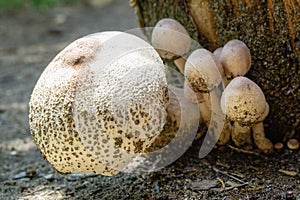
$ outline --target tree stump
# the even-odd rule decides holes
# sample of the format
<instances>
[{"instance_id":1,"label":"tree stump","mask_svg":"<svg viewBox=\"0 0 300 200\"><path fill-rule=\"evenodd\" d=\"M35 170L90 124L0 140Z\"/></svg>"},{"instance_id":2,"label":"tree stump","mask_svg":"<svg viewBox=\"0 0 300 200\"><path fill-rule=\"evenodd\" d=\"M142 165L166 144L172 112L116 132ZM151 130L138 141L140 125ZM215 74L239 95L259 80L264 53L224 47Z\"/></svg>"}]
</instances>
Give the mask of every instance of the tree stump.
<instances>
[{"instance_id":1,"label":"tree stump","mask_svg":"<svg viewBox=\"0 0 300 200\"><path fill-rule=\"evenodd\" d=\"M196 40L204 47L212 51L219 47L223 46L226 42L232 39L239 39L246 43L251 50L252 58L252 63L251 68L246 76L256 82L262 89L270 106L270 112L265 121L266 136L274 142L282 141L292 137L300 138L300 25L300 0L281 0L277 1L271 0L169 0L162 1L156 0L131 0L130 5L135 8L138 18L141 27L153 27L161 18L172 18L177 20L186 27L191 37Z\"/></svg>"}]
</instances>

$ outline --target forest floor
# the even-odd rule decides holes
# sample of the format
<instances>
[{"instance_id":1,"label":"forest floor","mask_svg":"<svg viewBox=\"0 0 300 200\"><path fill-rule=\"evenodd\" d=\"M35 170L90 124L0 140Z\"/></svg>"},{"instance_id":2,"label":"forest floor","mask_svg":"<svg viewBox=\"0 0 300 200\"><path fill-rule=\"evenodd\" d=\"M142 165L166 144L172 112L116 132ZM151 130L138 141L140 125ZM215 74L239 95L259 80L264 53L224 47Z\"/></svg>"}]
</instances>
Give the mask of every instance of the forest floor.
<instances>
[{"instance_id":1,"label":"forest floor","mask_svg":"<svg viewBox=\"0 0 300 200\"><path fill-rule=\"evenodd\" d=\"M300 152L284 149L269 156L254 154L243 153L227 146L215 148L205 159L199 159L197 149L199 142L194 142L193 146L178 160L171 165L156 172L139 174L129 174L121 173L112 177L105 177L100 175L60 174L54 171L49 163L43 159L30 134L28 119L28 103L31 92L39 76L46 66L59 51L73 40L90 33L107 30L125 30L138 27L137 20L132 9L128 6L127 1L111 0L106 0L96 7L83 4L78 4L68 7L57 7L45 10L39 10L28 8L12 12L6 12L0 13L0 199L121 199L261 199L300 199Z\"/></svg>"}]
</instances>

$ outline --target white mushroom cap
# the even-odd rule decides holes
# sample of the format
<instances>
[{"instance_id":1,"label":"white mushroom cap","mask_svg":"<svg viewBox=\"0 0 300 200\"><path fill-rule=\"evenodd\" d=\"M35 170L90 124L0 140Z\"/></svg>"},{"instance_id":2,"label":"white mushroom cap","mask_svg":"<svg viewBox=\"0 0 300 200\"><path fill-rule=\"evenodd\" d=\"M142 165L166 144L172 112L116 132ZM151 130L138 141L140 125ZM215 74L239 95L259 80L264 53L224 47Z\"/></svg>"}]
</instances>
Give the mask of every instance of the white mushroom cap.
<instances>
[{"instance_id":1,"label":"white mushroom cap","mask_svg":"<svg viewBox=\"0 0 300 200\"><path fill-rule=\"evenodd\" d=\"M266 104L264 112L260 117L258 120L260 122L264 121L264 119L268 116L270 109L269 105L266 101Z\"/></svg>"},{"instance_id":2,"label":"white mushroom cap","mask_svg":"<svg viewBox=\"0 0 300 200\"><path fill-rule=\"evenodd\" d=\"M262 116L266 116L268 108L264 94L258 85L249 79L241 76L242 77L237 77L232 80L225 89L221 97L221 108L223 113L226 114L227 118L232 121L235 121L242 125L250 125L257 122L261 120Z\"/></svg>"},{"instance_id":3,"label":"white mushroom cap","mask_svg":"<svg viewBox=\"0 0 300 200\"><path fill-rule=\"evenodd\" d=\"M232 40L228 42L227 42L223 48L222 50L221 57L221 63L224 69L225 76L230 80L231 79L238 76L243 76L249 71L251 63L251 56L249 48L247 47L245 43L239 40Z\"/></svg>"},{"instance_id":4,"label":"white mushroom cap","mask_svg":"<svg viewBox=\"0 0 300 200\"><path fill-rule=\"evenodd\" d=\"M188 58L186 62L184 74L193 90L196 92L201 92L205 93L210 91L219 85L222 80L221 75L219 71L218 62L212 53L205 49L198 49L194 51L191 54Z\"/></svg>"},{"instance_id":5,"label":"white mushroom cap","mask_svg":"<svg viewBox=\"0 0 300 200\"><path fill-rule=\"evenodd\" d=\"M176 56L181 56L187 52L188 52L191 46L191 39L188 33L184 27L177 21L173 19L167 18L165 18L158 21L153 30L152 35L152 46L156 49L160 56L167 59L171 59Z\"/></svg>"},{"instance_id":6,"label":"white mushroom cap","mask_svg":"<svg viewBox=\"0 0 300 200\"><path fill-rule=\"evenodd\" d=\"M223 48L224 47L220 47L216 49L215 49L213 53L218 61L221 63L221 56Z\"/></svg>"},{"instance_id":7,"label":"white mushroom cap","mask_svg":"<svg viewBox=\"0 0 300 200\"><path fill-rule=\"evenodd\" d=\"M218 62L218 66L217 64L220 73L222 76L223 77L225 76L223 67L221 63L221 55L223 47L219 47L221 48L217 48L213 53L213 54Z\"/></svg>"},{"instance_id":8,"label":"white mushroom cap","mask_svg":"<svg viewBox=\"0 0 300 200\"><path fill-rule=\"evenodd\" d=\"M159 134L163 128L166 116L167 98L167 83L165 75L165 68L157 52L148 43L137 37L123 32L103 32L78 39L61 51L46 68L36 84L30 99L30 124L31 132L44 157L50 162L57 171L64 173L98 173L106 175L113 175L122 169L136 154L144 151Z\"/></svg>"}]
</instances>

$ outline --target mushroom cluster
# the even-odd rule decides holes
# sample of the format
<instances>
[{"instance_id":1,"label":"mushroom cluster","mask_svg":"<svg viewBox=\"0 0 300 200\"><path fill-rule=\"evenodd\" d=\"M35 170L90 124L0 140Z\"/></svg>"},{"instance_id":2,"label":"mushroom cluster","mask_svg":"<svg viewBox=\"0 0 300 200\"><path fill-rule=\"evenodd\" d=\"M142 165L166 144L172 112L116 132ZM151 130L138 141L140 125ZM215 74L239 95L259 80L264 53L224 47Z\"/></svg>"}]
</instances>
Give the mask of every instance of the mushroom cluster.
<instances>
[{"instance_id":1,"label":"mushroom cluster","mask_svg":"<svg viewBox=\"0 0 300 200\"><path fill-rule=\"evenodd\" d=\"M236 39L227 42L224 46L217 49L212 53L204 48L196 49L189 55L185 54L190 50L188 48L191 42L186 39L181 41L178 37L186 38L186 32L181 24L172 19L161 19L154 28L152 39L155 38L153 45L159 53L161 48L171 50L176 49L175 54L167 53L173 56L166 56L166 53L160 53L160 57L173 60L179 71L183 73L186 79L184 85L184 91L187 98L193 102L198 103L202 122L209 128L216 129L212 132L220 132L214 136L218 141L219 144L226 144L231 139L237 147L252 148L253 141L260 150L266 153L271 153L273 149L273 144L265 136L263 122L269 112L269 106L262 91L257 84L244 76L249 71L251 64L251 56L250 51L244 42ZM192 93L195 93L197 98L190 98ZM157 41L164 41L163 45L158 45ZM165 29L171 29L166 31Z\"/></svg>"}]
</instances>

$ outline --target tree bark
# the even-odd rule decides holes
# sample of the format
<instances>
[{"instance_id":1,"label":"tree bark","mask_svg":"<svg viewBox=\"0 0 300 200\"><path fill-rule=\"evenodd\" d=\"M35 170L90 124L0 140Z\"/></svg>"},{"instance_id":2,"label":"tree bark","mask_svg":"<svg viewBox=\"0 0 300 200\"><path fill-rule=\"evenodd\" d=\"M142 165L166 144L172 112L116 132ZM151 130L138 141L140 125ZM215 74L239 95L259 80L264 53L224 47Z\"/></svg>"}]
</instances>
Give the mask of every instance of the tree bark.
<instances>
[{"instance_id":1,"label":"tree bark","mask_svg":"<svg viewBox=\"0 0 300 200\"><path fill-rule=\"evenodd\" d=\"M130 0L131 6L135 7L141 27L153 27L157 21L163 18L172 18L177 20L186 27L191 37L196 40L204 47L212 51L221 46L231 39L239 39L246 43L251 50L252 58L252 63L251 68L246 76L256 82L262 89L270 106L270 112L264 123L267 137L274 142L285 140L292 137L300 138L300 25L300 0L280 0L278 1L270 0L166 0Z\"/></svg>"}]
</instances>

